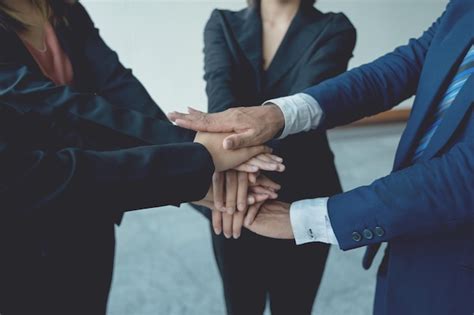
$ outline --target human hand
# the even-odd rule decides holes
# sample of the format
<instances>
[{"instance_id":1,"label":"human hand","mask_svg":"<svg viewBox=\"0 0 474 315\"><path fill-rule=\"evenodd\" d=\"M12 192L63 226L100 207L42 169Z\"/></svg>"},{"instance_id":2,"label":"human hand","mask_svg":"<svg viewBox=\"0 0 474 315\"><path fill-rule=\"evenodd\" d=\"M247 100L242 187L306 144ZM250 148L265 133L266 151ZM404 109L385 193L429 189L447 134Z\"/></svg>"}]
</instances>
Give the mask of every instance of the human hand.
<instances>
[{"instance_id":1,"label":"human hand","mask_svg":"<svg viewBox=\"0 0 474 315\"><path fill-rule=\"evenodd\" d=\"M222 147L222 141L230 134L222 133L216 133L198 132L194 140L194 142L204 145L211 155L213 160L216 172L219 172L231 169L243 164L245 162L260 154L271 153L271 149L269 147L261 145L245 148L233 150L227 150Z\"/></svg>"},{"instance_id":2,"label":"human hand","mask_svg":"<svg viewBox=\"0 0 474 315\"><path fill-rule=\"evenodd\" d=\"M218 236L223 232L225 237L229 239L232 237L237 240L240 237L242 228L244 227L244 220L246 216L247 211L239 211L232 214L214 209L212 209L212 223L214 231ZM248 212L257 213L259 209L265 201L261 201L263 202L258 202L252 205L248 208Z\"/></svg>"},{"instance_id":3,"label":"human hand","mask_svg":"<svg viewBox=\"0 0 474 315\"><path fill-rule=\"evenodd\" d=\"M253 221L249 210L249 212L245 221L245 227L257 234L268 237L279 239L293 239L294 237L290 217L290 204L277 201L267 201L262 206Z\"/></svg>"},{"instance_id":4,"label":"human hand","mask_svg":"<svg viewBox=\"0 0 474 315\"><path fill-rule=\"evenodd\" d=\"M247 201L249 208L246 204L243 208L238 208L239 211L235 212L235 208L229 211L229 205L234 205L226 199L226 207L222 208L227 211L222 212L222 209L215 206L212 209L212 222L215 233L219 234L223 231L226 238L230 238L233 236L235 240L240 237L242 227L243 227L246 215L254 218L264 201L278 198L277 192L281 187L263 175L259 175L255 183L249 183L247 177L245 182L243 179L237 181L237 190L245 192L244 194L238 197L242 198L238 205L242 206L241 202ZM226 193L229 194L229 185L234 185L234 183L226 181ZM247 173L237 173L240 174L248 175ZM217 186L213 185L214 189L216 190ZM222 198L220 195L214 198Z\"/></svg>"},{"instance_id":5,"label":"human hand","mask_svg":"<svg viewBox=\"0 0 474 315\"><path fill-rule=\"evenodd\" d=\"M213 177L213 189L214 205L217 210L226 211L231 214L236 210L243 211L247 209L247 206L268 199L266 198L277 199L276 191L280 189L280 186L259 173L260 170L283 172L285 167L281 158L271 154L261 154L232 170L225 172L216 172Z\"/></svg>"},{"instance_id":6,"label":"human hand","mask_svg":"<svg viewBox=\"0 0 474 315\"><path fill-rule=\"evenodd\" d=\"M231 133L224 138L223 143L224 149L235 149L254 146L263 144L272 139L284 126L284 116L278 106L274 105L232 108L219 113L209 114L188 107L189 114L185 114L177 112L173 112L168 115L169 119L181 127L203 132L226 133Z\"/></svg>"},{"instance_id":7,"label":"human hand","mask_svg":"<svg viewBox=\"0 0 474 315\"><path fill-rule=\"evenodd\" d=\"M236 210L241 211L246 211L248 206L269 199L274 199L278 198L277 191L282 187L263 175L251 173L241 172L233 170L225 172L216 172L213 177L213 184L212 184L214 208L219 211L226 212L233 214ZM252 182L249 181L250 175L258 177Z\"/></svg>"},{"instance_id":8,"label":"human hand","mask_svg":"<svg viewBox=\"0 0 474 315\"><path fill-rule=\"evenodd\" d=\"M264 201L268 199L274 199L278 198L277 191L281 189L280 185L274 182L258 172L254 173L250 173L234 170L230 170L226 172L216 172L213 174L212 183L205 197L201 200L192 202L194 204L212 208L222 212L234 213L237 205L237 210L246 212L248 207ZM249 213L253 213L250 209Z\"/></svg>"}]
</instances>

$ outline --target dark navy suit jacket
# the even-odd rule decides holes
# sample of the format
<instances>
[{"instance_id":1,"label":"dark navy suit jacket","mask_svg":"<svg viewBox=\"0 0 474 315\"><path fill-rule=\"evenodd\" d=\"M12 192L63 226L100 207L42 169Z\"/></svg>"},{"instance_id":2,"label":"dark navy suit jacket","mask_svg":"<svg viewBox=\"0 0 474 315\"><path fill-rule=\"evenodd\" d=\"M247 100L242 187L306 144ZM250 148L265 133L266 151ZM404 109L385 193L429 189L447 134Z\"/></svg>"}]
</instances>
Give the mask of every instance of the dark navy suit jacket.
<instances>
[{"instance_id":1,"label":"dark navy suit jacket","mask_svg":"<svg viewBox=\"0 0 474 315\"><path fill-rule=\"evenodd\" d=\"M121 216L123 211L198 200L207 192L214 169L211 156L203 146L186 142L192 141L195 133L173 126L132 73L121 65L117 56L103 41L83 7L79 4L63 6L68 23L60 22L55 28L62 46L71 59L74 71L74 87L57 86L44 76L14 31L0 29L0 313L5 314L13 310L17 313L41 312L66 314L72 312L87 314L104 313L112 274L114 245L114 224Z\"/></svg>"},{"instance_id":2,"label":"dark navy suit jacket","mask_svg":"<svg viewBox=\"0 0 474 315\"><path fill-rule=\"evenodd\" d=\"M205 76L209 112L219 112L235 106L254 106L270 99L292 94L345 71L356 42L356 31L347 17L341 13L323 13L315 8L308 8L301 6L289 28L268 70L263 70L262 35L262 24L259 9L254 7L238 11L214 10L204 30ZM280 200L287 202L321 196L333 195L342 192L334 162L334 158L329 146L325 132L311 131L271 142L274 152L285 160L286 169L284 173L268 172L268 176L283 186L279 194ZM205 215L209 215L208 210L197 206ZM312 179L313 185L306 184Z\"/></svg>"},{"instance_id":3,"label":"dark navy suit jacket","mask_svg":"<svg viewBox=\"0 0 474 315\"><path fill-rule=\"evenodd\" d=\"M345 250L362 246L389 242L387 254L380 269L375 306L375 314L432 315L472 315L474 311L474 117L473 113L474 91L474 75L469 79L447 112L422 157L417 163L412 164L412 156L430 111L436 106L467 51L473 43L474 31L474 2L470 0L452 0L443 15L420 37L369 64L360 67L305 91L319 102L325 114L324 127L329 128L351 122L364 117L388 110L416 93L416 98L411 116L398 148L392 174L369 185L330 198L328 206L330 219L341 248ZM364 267L369 267L377 247L370 247L364 261Z\"/></svg>"}]
</instances>

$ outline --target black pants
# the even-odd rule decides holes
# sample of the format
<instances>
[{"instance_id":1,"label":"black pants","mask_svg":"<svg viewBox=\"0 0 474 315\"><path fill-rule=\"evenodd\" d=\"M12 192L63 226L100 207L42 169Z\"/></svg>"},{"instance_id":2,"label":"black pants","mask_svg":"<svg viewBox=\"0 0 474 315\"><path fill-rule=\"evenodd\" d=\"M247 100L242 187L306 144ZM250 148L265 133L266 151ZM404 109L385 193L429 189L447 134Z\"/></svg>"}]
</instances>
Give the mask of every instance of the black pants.
<instances>
[{"instance_id":1,"label":"black pants","mask_svg":"<svg viewBox=\"0 0 474 315\"><path fill-rule=\"evenodd\" d=\"M263 237L243 229L240 240L226 239L223 235L217 236L213 233L211 228L212 237L215 256L223 282L227 311L229 315L261 315L265 308L268 296L272 313L274 315L302 315L311 314L312 308L324 269L329 250L329 245L318 243L313 243L297 246L293 240L279 240Z\"/></svg>"}]
</instances>

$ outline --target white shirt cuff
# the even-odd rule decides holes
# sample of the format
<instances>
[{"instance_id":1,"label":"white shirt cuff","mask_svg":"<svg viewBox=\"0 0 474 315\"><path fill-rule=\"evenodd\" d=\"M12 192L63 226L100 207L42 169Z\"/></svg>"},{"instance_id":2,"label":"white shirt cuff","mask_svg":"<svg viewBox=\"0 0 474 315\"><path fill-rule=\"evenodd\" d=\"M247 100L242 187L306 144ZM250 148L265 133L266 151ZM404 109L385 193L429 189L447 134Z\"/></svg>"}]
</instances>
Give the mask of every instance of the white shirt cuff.
<instances>
[{"instance_id":1,"label":"white shirt cuff","mask_svg":"<svg viewBox=\"0 0 474 315\"><path fill-rule=\"evenodd\" d=\"M329 244L338 245L338 242L331 225L328 214L327 202L329 198L319 198L313 199L303 200L292 203L290 210L290 218L294 236L297 245L299 245L311 242L320 242Z\"/></svg>"},{"instance_id":2,"label":"white shirt cuff","mask_svg":"<svg viewBox=\"0 0 474 315\"><path fill-rule=\"evenodd\" d=\"M319 125L323 117L323 112L318 102L310 95L303 93L299 93L294 95L270 100L265 102L264 105L271 104L277 105L283 113L285 121L285 127L279 139L283 139L289 135L311 130L312 129L316 129Z\"/></svg>"}]
</instances>

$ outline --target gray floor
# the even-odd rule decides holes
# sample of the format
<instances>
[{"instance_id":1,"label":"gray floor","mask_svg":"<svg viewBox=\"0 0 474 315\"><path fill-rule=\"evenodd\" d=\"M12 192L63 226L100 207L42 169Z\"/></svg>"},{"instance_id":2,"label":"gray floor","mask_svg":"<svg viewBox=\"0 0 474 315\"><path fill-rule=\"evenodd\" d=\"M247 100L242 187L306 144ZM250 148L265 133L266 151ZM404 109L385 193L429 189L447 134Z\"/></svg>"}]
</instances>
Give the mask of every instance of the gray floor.
<instances>
[{"instance_id":1,"label":"gray floor","mask_svg":"<svg viewBox=\"0 0 474 315\"><path fill-rule=\"evenodd\" d=\"M220 281L212 254L208 224L204 218L187 206L179 208L166 207L135 212L126 215L122 225L117 231L118 242L115 275L109 305L109 315L157 315L215 315L225 314ZM371 183L374 179L388 174L393 160L394 154L403 126L398 124L380 127L369 127L333 130L330 134L331 145L336 155L336 161L345 190ZM367 315L371 313L375 280L375 268L369 271L363 271L360 261L363 253L362 249L344 252L333 246L314 311L317 315Z\"/></svg>"}]
</instances>

